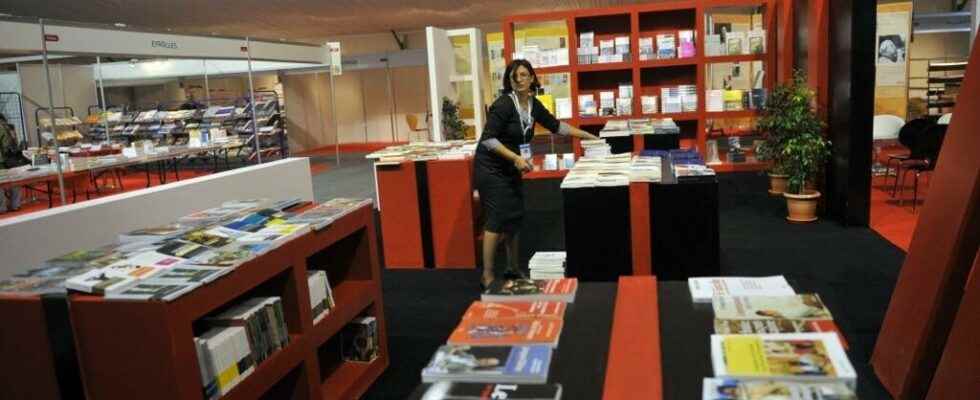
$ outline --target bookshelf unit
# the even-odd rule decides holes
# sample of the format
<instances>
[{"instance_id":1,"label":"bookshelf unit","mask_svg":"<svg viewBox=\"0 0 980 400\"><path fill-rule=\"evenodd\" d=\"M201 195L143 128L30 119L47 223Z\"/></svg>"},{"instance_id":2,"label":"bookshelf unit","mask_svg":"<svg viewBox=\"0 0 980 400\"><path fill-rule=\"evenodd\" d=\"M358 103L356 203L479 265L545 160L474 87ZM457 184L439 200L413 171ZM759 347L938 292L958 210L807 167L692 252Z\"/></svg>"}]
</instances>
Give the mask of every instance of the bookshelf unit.
<instances>
[{"instance_id":1,"label":"bookshelf unit","mask_svg":"<svg viewBox=\"0 0 980 400\"><path fill-rule=\"evenodd\" d=\"M502 23L505 59L509 63L517 50L515 39L515 28L533 23L565 21L568 27L568 66L552 66L536 70L539 75L546 73L570 73L571 81L572 125L596 134L609 119L646 118L673 118L681 128L680 145L685 148L695 148L706 156L709 134L709 123L731 118L755 118L759 114L756 110L713 112L706 112L706 91L711 84L707 80L712 65L727 63L738 63L746 65L759 61L765 74L761 85L768 93L775 83L777 55L777 6L788 7L779 0L697 0L647 4L536 14L508 16ZM761 54L746 54L719 56L705 56L706 16L727 9L742 10L761 9L761 24L765 32L765 52ZM694 30L696 51L693 57L665 59L639 60L639 39L665 33L676 33L681 30ZM633 84L632 111L630 115L600 117L582 117L579 112L578 99L579 94L593 94L598 105L598 91L616 91L620 82ZM656 95L661 106L660 87L695 84L697 91L697 110L693 112L642 114L641 95ZM630 40L629 59L622 62L583 64L578 63L579 34L583 32L594 32L595 45L618 36L628 36ZM718 172L765 170L766 164L748 161L738 163L724 162L710 166ZM793 20L778 22L783 29L791 29ZM582 155L577 139L572 142L576 153ZM792 60L790 56L779 60Z\"/></svg>"},{"instance_id":2,"label":"bookshelf unit","mask_svg":"<svg viewBox=\"0 0 980 400\"><path fill-rule=\"evenodd\" d=\"M389 364L377 249L373 206L366 205L321 230L307 233L237 268L229 274L168 303L156 301L112 301L96 296L74 294L70 296L71 318L78 350L79 367L87 398L104 399L203 399L203 390L193 337L206 330L202 319L246 299L257 296L281 296L285 320L290 336L289 344L255 367L254 371L220 399L294 399L311 400L360 397ZM345 325L358 316L377 317L380 355L370 363L344 362L340 350L340 333ZM308 270L326 270L337 306L315 324L310 305L306 274Z\"/></svg>"}]
</instances>

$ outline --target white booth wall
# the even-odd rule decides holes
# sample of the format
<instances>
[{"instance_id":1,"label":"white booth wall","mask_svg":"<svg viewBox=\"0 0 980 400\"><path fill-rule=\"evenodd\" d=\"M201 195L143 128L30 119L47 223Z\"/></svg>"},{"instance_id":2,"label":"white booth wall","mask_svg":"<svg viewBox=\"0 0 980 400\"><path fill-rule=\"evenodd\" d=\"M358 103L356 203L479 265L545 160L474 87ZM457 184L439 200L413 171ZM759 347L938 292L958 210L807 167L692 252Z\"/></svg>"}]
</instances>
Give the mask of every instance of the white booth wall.
<instances>
[{"instance_id":1,"label":"white booth wall","mask_svg":"<svg viewBox=\"0 0 980 400\"><path fill-rule=\"evenodd\" d=\"M89 106L97 104L96 85L92 78L93 72L91 66L85 65L57 64L49 64L52 86L54 107L71 107L79 118L85 117ZM24 105L24 113L26 121L27 136L31 145L37 145L37 135L35 113L38 108L47 108L49 104L48 89L43 64L21 64L19 68L22 98Z\"/></svg>"}]
</instances>

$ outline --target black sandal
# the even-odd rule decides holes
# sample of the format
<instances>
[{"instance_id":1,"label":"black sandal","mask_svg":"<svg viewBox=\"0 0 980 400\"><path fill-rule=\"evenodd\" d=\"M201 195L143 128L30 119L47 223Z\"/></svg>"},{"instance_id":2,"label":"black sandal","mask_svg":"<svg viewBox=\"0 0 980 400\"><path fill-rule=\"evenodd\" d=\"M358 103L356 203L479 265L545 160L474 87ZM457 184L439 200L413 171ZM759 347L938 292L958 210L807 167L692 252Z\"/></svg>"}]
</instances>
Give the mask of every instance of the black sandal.
<instances>
[{"instance_id":1,"label":"black sandal","mask_svg":"<svg viewBox=\"0 0 980 400\"><path fill-rule=\"evenodd\" d=\"M481 292L486 292L488 288L493 284L494 279L489 280L488 282L484 282L483 278L481 277L479 284L480 284Z\"/></svg>"}]
</instances>

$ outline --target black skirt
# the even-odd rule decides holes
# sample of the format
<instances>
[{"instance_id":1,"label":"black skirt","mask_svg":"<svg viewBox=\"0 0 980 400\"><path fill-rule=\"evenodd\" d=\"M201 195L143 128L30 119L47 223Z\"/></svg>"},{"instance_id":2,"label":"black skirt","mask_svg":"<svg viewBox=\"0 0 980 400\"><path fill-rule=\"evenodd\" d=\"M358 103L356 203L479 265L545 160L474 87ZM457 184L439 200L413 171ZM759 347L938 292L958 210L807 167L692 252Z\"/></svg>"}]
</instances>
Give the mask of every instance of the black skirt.
<instances>
[{"instance_id":1,"label":"black skirt","mask_svg":"<svg viewBox=\"0 0 980 400\"><path fill-rule=\"evenodd\" d=\"M523 182L520 174L503 174L477 165L475 169L475 181L483 211L486 218L484 230L495 233L514 233L520 230L524 214L524 199Z\"/></svg>"}]
</instances>

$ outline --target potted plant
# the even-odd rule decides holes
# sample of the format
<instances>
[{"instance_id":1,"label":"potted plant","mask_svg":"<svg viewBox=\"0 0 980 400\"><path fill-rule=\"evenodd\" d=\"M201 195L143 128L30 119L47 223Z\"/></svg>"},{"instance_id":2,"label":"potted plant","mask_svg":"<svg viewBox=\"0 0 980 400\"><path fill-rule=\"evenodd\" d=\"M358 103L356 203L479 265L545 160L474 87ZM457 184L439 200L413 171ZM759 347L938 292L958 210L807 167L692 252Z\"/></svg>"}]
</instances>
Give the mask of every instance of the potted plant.
<instances>
[{"instance_id":1,"label":"potted plant","mask_svg":"<svg viewBox=\"0 0 980 400\"><path fill-rule=\"evenodd\" d=\"M465 124L459 117L459 105L447 97L443 97L442 102L442 125L443 135L446 140L454 140L463 139L465 134Z\"/></svg>"},{"instance_id":2,"label":"potted plant","mask_svg":"<svg viewBox=\"0 0 980 400\"><path fill-rule=\"evenodd\" d=\"M806 84L806 75L800 70L796 70L792 82L785 84L780 84L775 87L768 97L757 121L757 129L762 135L763 142L757 147L757 156L760 160L769 162L770 188L768 192L772 195L778 195L785 192L789 176L786 157L783 150L790 139L810 133L819 135L822 125L812 109L814 94Z\"/></svg>"},{"instance_id":3,"label":"potted plant","mask_svg":"<svg viewBox=\"0 0 980 400\"><path fill-rule=\"evenodd\" d=\"M807 182L813 182L814 177L819 173L826 160L830 155L830 149L831 143L818 133L806 133L791 138L787 141L782 152L784 167L789 176L787 191L782 194L786 198L788 213L787 220L798 223L812 222L817 219L816 212L818 199L822 196L819 191L807 188Z\"/></svg>"}]
</instances>

